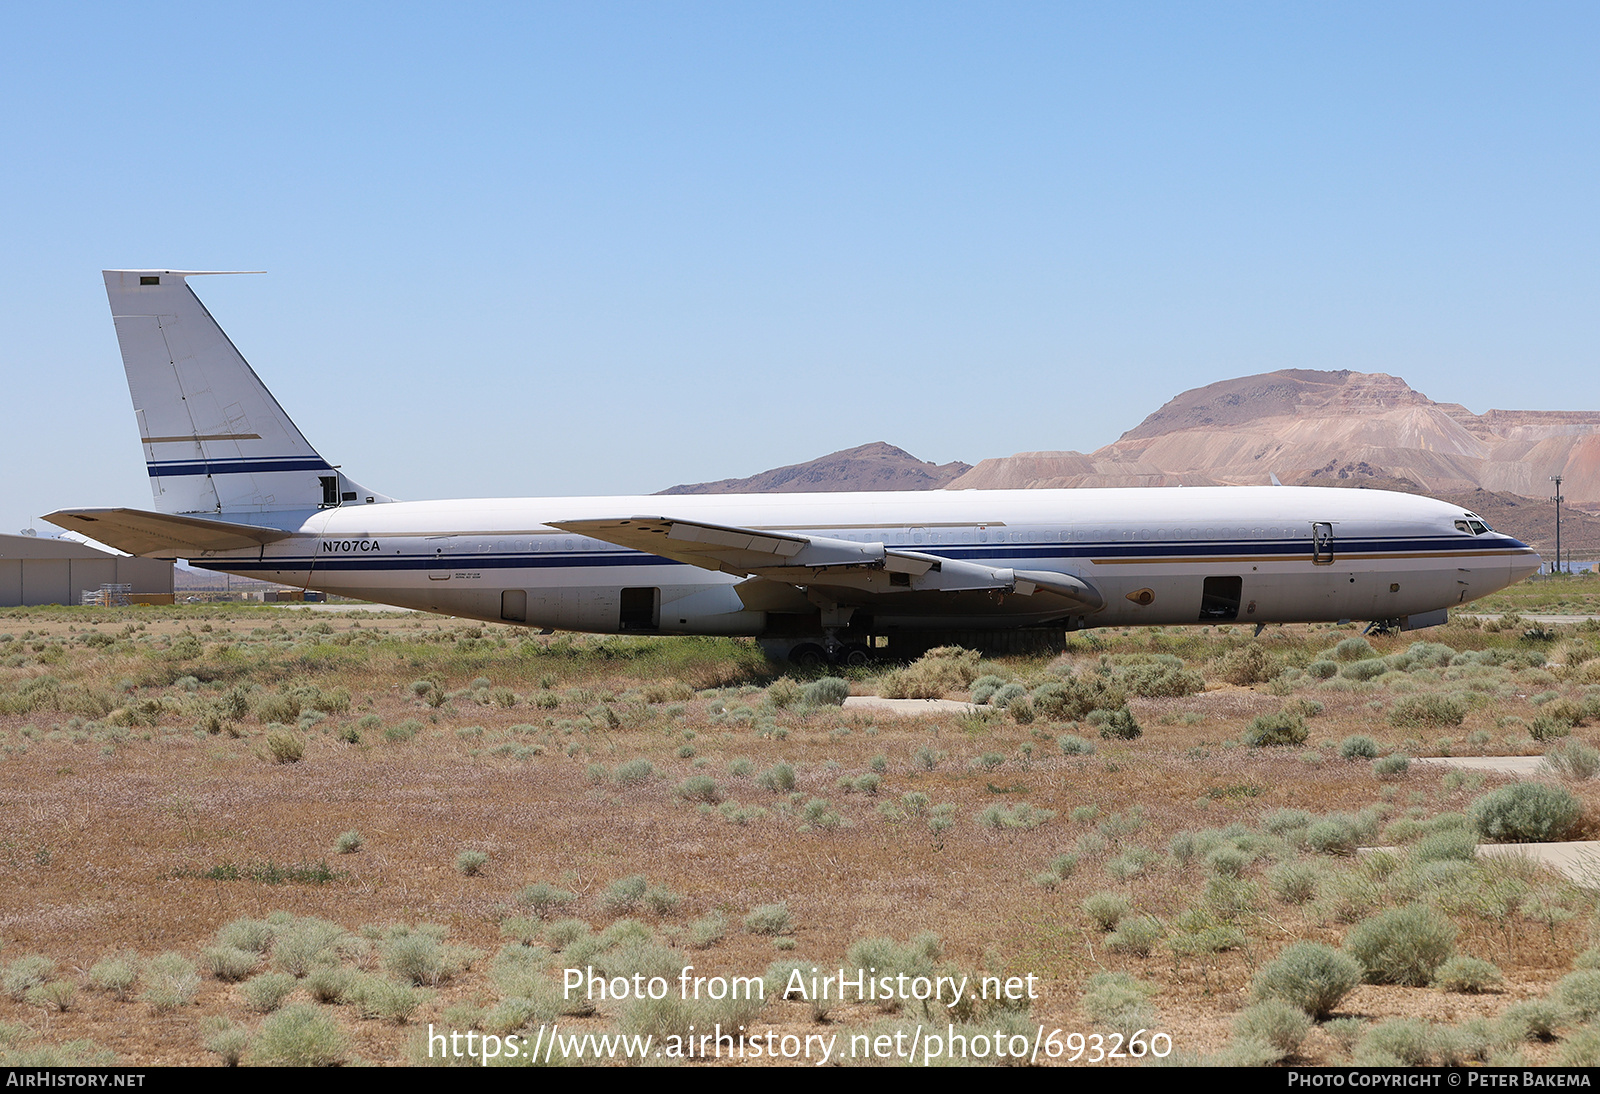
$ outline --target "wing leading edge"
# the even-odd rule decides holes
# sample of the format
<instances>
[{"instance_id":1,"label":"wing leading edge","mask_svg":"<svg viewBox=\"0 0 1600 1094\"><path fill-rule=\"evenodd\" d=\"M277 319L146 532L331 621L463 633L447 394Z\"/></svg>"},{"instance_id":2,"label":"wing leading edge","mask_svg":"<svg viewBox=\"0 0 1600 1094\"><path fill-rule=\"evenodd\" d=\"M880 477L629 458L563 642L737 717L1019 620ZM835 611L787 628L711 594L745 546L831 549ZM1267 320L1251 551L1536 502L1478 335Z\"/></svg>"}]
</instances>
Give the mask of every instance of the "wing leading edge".
<instances>
[{"instance_id":1,"label":"wing leading edge","mask_svg":"<svg viewBox=\"0 0 1600 1094\"><path fill-rule=\"evenodd\" d=\"M1069 574L995 567L885 546L882 542L864 543L812 535L724 526L663 516L626 517L548 522L552 527L714 571L763 578L836 595L877 596L911 591L948 593L986 591L1033 596L1041 593L1064 601L1062 611L1089 612L1104 607L1104 598L1088 584Z\"/></svg>"}]
</instances>

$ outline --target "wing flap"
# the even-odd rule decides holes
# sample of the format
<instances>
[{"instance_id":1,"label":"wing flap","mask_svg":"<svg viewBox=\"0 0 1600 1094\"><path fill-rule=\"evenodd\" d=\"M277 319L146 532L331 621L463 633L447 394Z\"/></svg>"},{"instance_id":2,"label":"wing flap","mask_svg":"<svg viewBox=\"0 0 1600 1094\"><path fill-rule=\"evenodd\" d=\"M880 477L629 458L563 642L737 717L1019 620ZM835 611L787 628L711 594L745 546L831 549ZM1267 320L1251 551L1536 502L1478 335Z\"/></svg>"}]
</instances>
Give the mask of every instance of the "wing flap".
<instances>
[{"instance_id":1,"label":"wing flap","mask_svg":"<svg viewBox=\"0 0 1600 1094\"><path fill-rule=\"evenodd\" d=\"M248 549L288 538L293 534L285 530L126 508L64 509L47 515L43 519L135 556L165 558L193 557L204 552Z\"/></svg>"}]
</instances>

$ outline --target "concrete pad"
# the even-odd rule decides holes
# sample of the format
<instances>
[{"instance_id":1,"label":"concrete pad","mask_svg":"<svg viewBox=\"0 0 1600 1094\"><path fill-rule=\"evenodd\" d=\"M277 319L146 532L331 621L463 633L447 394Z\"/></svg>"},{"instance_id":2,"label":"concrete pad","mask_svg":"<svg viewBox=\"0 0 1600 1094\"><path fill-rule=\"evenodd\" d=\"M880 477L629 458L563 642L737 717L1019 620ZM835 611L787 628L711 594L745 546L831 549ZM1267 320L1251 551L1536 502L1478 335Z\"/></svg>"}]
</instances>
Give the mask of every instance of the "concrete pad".
<instances>
[{"instance_id":1,"label":"concrete pad","mask_svg":"<svg viewBox=\"0 0 1600 1094\"><path fill-rule=\"evenodd\" d=\"M1600 843L1589 841L1531 844L1485 844L1477 846L1478 857L1523 857L1554 869L1574 881L1589 887L1600 888Z\"/></svg>"},{"instance_id":2,"label":"concrete pad","mask_svg":"<svg viewBox=\"0 0 1600 1094\"><path fill-rule=\"evenodd\" d=\"M1517 756L1513 757L1437 757L1417 758L1413 762L1427 764L1436 764L1464 770L1486 771L1525 777L1539 774L1543 756Z\"/></svg>"},{"instance_id":3,"label":"concrete pad","mask_svg":"<svg viewBox=\"0 0 1600 1094\"><path fill-rule=\"evenodd\" d=\"M1544 624L1574 624L1592 620L1600 619L1600 615L1588 614L1536 614L1518 613L1525 622ZM1482 620L1496 620L1502 618L1501 613L1453 613L1453 617L1472 618Z\"/></svg>"},{"instance_id":4,"label":"concrete pad","mask_svg":"<svg viewBox=\"0 0 1600 1094\"><path fill-rule=\"evenodd\" d=\"M845 699L843 706L848 710L881 712L907 716L952 713L964 714L975 712L978 708L970 702L940 699L893 699L874 696L850 696Z\"/></svg>"}]
</instances>

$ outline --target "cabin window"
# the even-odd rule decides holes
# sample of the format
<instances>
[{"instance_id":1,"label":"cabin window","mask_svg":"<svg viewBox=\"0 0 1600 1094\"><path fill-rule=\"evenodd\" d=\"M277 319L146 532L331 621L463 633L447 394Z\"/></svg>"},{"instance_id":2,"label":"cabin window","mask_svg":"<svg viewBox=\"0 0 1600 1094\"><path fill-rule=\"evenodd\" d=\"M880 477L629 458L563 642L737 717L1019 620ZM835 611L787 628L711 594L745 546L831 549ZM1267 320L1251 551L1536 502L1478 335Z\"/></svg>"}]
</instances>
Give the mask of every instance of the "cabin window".
<instances>
[{"instance_id":1,"label":"cabin window","mask_svg":"<svg viewBox=\"0 0 1600 1094\"><path fill-rule=\"evenodd\" d=\"M1242 577L1217 577L1204 578L1199 620L1205 622L1230 621L1236 619L1242 597Z\"/></svg>"}]
</instances>

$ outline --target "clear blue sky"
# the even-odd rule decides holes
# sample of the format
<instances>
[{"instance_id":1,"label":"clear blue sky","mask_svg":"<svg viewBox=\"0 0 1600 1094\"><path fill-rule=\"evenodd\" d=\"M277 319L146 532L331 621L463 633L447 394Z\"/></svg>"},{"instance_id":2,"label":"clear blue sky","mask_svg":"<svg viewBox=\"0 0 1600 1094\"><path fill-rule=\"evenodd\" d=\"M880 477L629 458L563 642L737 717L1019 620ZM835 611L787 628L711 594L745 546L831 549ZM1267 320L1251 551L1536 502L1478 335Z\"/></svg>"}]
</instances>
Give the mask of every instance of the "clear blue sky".
<instances>
[{"instance_id":1,"label":"clear blue sky","mask_svg":"<svg viewBox=\"0 0 1600 1094\"><path fill-rule=\"evenodd\" d=\"M266 277L196 279L200 295L316 446L364 484L402 498L650 492L681 482L743 475L880 438L934 462L1103 445L1182 389L1283 366L1393 372L1432 397L1474 408L1600 409L1597 214L1600 11L1591 4L550 4L149 4L10 5L0 49L4 424L0 531L59 506L150 502L99 270L106 267L267 269Z\"/></svg>"}]
</instances>

